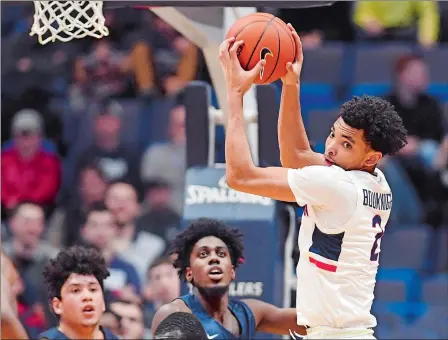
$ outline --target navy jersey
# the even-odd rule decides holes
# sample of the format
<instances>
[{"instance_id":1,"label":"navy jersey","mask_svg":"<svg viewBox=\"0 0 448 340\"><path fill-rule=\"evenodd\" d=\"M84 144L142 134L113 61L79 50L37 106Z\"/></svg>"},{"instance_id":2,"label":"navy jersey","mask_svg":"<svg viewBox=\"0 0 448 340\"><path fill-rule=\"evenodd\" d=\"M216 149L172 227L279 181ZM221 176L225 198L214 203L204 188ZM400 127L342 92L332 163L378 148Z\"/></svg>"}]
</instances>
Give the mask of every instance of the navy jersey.
<instances>
[{"instance_id":1,"label":"navy jersey","mask_svg":"<svg viewBox=\"0 0 448 340\"><path fill-rule=\"evenodd\" d=\"M226 328L207 313L197 298L194 294L189 294L180 297L192 312L200 321L206 332L209 339L222 340L247 339L252 339L256 331L256 325L255 318L251 310L244 302L237 300L229 300L229 304L228 307L237 320L240 326L241 333L239 337L236 337L230 332Z\"/></svg>"},{"instance_id":2,"label":"navy jersey","mask_svg":"<svg viewBox=\"0 0 448 340\"><path fill-rule=\"evenodd\" d=\"M70 340L65 334L60 331L59 331L57 327L54 327L40 334L38 338L40 340L44 339L53 340ZM118 340L119 338L110 331L104 328L100 327L100 329L104 335L104 339L107 340Z\"/></svg>"}]
</instances>

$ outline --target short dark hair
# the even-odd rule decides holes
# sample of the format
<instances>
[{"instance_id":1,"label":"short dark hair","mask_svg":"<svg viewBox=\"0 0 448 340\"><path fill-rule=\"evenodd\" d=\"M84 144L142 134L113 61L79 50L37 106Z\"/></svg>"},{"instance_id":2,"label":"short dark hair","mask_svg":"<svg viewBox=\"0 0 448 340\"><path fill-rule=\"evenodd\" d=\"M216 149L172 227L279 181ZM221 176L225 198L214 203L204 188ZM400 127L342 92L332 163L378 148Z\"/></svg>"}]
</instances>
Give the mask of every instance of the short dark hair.
<instances>
[{"instance_id":1,"label":"short dark hair","mask_svg":"<svg viewBox=\"0 0 448 340\"><path fill-rule=\"evenodd\" d=\"M364 138L373 150L380 152L384 155L392 155L396 153L406 145L407 133L402 120L392 104L386 100L378 97L370 96L364 96L360 97L355 97L341 106L341 117L346 124L355 129L362 129L364 132Z\"/></svg>"},{"instance_id":2,"label":"short dark hair","mask_svg":"<svg viewBox=\"0 0 448 340\"><path fill-rule=\"evenodd\" d=\"M200 321L197 317L190 313L182 312L175 312L166 317L159 325L156 330L154 335L154 339L173 340L208 340L207 334L204 329Z\"/></svg>"},{"instance_id":3,"label":"short dark hair","mask_svg":"<svg viewBox=\"0 0 448 340\"><path fill-rule=\"evenodd\" d=\"M244 250L243 239L243 234L237 229L228 227L222 222L214 219L202 218L191 223L182 233L178 234L174 240L169 254L175 254L176 258L173 264L177 270L180 278L185 280L186 269L190 264L190 254L195 244L204 237L213 236L221 240L225 243L229 250L233 266L236 268L244 261L243 254Z\"/></svg>"},{"instance_id":4,"label":"short dark hair","mask_svg":"<svg viewBox=\"0 0 448 340\"><path fill-rule=\"evenodd\" d=\"M72 273L83 275L93 275L98 281L103 289L103 282L110 274L104 259L99 251L91 247L78 246L74 246L67 249L60 251L56 257L50 260L43 272L44 279L48 287L48 297L50 300L56 297L60 299L62 287L68 278Z\"/></svg>"}]
</instances>

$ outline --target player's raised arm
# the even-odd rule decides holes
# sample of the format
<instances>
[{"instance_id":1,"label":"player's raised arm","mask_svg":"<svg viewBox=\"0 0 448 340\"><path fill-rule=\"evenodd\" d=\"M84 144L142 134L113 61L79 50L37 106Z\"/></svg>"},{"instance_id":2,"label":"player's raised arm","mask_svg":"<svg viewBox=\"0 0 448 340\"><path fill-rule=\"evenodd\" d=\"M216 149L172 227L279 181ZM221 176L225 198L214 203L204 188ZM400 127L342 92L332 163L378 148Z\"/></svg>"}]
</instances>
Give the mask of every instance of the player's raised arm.
<instances>
[{"instance_id":1,"label":"player's raised arm","mask_svg":"<svg viewBox=\"0 0 448 340\"><path fill-rule=\"evenodd\" d=\"M266 60L260 60L258 64L250 71L243 70L237 58L237 51L243 44L242 40L234 42L234 38L228 38L220 45L220 59L226 80L228 108L227 117L226 142L225 146L226 158L226 172L227 182L229 186L237 190L273 198L284 201L294 201L294 196L288 185L287 176L287 169L281 168L260 168L255 166L252 159L248 142L246 137L243 110L243 97L252 85L255 78L259 73Z\"/></svg>"},{"instance_id":2,"label":"player's raised arm","mask_svg":"<svg viewBox=\"0 0 448 340\"><path fill-rule=\"evenodd\" d=\"M322 165L324 161L324 157L320 154L312 151L306 132L301 114L300 97L300 77L303 61L303 54L301 41L297 33L290 23L288 27L291 31L295 42L296 52L296 59L294 63L287 63L287 74L281 79L283 83L278 124L278 134L281 163L283 167L292 168L296 169L311 165Z\"/></svg>"},{"instance_id":3,"label":"player's raised arm","mask_svg":"<svg viewBox=\"0 0 448 340\"><path fill-rule=\"evenodd\" d=\"M306 335L306 330L304 326L297 325L297 313L295 308L279 308L275 306L259 300L249 299L243 301L247 304L254 314L256 321L256 327L258 331L274 334L285 335L293 334Z\"/></svg>"}]
</instances>

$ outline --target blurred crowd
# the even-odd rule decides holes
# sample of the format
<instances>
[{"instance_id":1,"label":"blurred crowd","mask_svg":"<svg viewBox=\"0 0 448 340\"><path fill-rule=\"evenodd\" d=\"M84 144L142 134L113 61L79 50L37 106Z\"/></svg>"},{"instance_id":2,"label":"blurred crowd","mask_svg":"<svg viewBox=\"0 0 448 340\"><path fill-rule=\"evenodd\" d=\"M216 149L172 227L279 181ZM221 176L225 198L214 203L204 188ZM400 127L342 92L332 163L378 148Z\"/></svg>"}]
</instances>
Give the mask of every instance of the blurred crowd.
<instances>
[{"instance_id":1,"label":"blurred crowd","mask_svg":"<svg viewBox=\"0 0 448 340\"><path fill-rule=\"evenodd\" d=\"M1 195L2 217L2 248L13 260L20 272L20 316L32 336L56 323L48 309L41 273L45 264L59 249L78 243L93 245L101 250L108 263L111 275L105 282L109 305L103 321L125 339L147 338L152 316L160 306L179 296L180 282L166 252L181 223L186 152L185 111L182 100L182 90L190 80L210 81L201 51L166 23L147 11L123 8L106 11L106 22L112 34L100 40L86 39L42 46L28 36L34 9L28 4L2 5L2 112ZM426 62L416 54L400 57L394 68L396 83L388 97L402 117L409 132L408 144L399 155L384 162L395 183L410 182L410 190L422 203L426 222L436 228L448 223L448 145L446 104L425 92L430 81ZM306 9L276 9L275 13L295 26L300 33L305 50L318 49L328 41L342 41L353 44L369 41L411 41L426 49L435 49L440 44L448 41L448 9L444 2L382 1L378 2L338 2L333 7ZM135 127L132 113L137 110L143 117Z\"/></svg>"}]
</instances>

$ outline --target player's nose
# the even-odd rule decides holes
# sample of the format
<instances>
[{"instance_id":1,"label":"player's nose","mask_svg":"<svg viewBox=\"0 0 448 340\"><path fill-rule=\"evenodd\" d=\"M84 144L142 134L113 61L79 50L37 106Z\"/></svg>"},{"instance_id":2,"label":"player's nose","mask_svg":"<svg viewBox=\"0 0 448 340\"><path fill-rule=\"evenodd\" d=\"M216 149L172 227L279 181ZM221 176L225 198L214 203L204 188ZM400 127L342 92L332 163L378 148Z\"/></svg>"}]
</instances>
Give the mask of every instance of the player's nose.
<instances>
[{"instance_id":1,"label":"player's nose","mask_svg":"<svg viewBox=\"0 0 448 340\"><path fill-rule=\"evenodd\" d=\"M83 291L82 300L85 301L92 301L93 297L91 292L89 292L91 291L87 289Z\"/></svg>"},{"instance_id":2,"label":"player's nose","mask_svg":"<svg viewBox=\"0 0 448 340\"><path fill-rule=\"evenodd\" d=\"M209 265L215 264L219 264L220 263L219 258L216 254L212 253L210 256L209 263Z\"/></svg>"}]
</instances>

